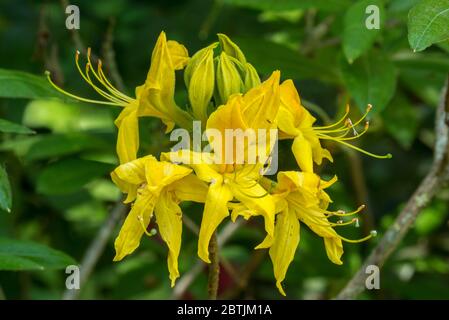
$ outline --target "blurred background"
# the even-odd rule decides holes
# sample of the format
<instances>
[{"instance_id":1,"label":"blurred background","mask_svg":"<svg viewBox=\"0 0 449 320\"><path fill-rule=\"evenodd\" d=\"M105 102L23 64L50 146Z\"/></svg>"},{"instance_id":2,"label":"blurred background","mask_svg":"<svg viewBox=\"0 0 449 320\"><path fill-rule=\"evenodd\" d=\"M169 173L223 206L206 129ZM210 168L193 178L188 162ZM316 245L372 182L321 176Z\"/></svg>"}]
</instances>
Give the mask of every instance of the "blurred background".
<instances>
[{"instance_id":1,"label":"blurred background","mask_svg":"<svg viewBox=\"0 0 449 320\"><path fill-rule=\"evenodd\" d=\"M190 54L218 39L215 33L225 33L237 43L264 80L274 69L281 69L282 79L293 78L304 102L321 124L342 116L346 102L351 104L351 118L360 118L369 102L373 105L369 133L357 141L357 145L378 154L393 153L393 159L381 160L354 153L335 144L328 144L334 155L334 164L325 163L319 170L324 179L338 174L339 181L328 190L334 202L330 208L350 210L366 203L359 228L349 227L337 229L345 237L361 238L375 228L381 237L429 169L432 161L435 111L449 70L449 45L446 40L414 54L407 39L407 13L419 1L401 0L379 1L322 0L308 1L238 0L72 1L80 10L80 30L65 29L67 1L2 1L0 5L0 119L0 262L0 299L60 299L65 291L66 265L80 263L100 230L111 231L103 250L96 250L99 260L78 293L81 299L203 299L207 297L207 268L198 261L195 228L201 221L202 206L185 204L183 210L189 220L184 228L180 264L181 277L175 290L170 288L166 263L167 249L159 237L144 238L137 252L118 263L113 263L113 242L123 217L117 204L122 196L109 179L109 173L117 163L115 152L116 129L113 124L119 109L52 98L58 95L44 82L43 71L50 70L55 81L67 90L85 97L98 98L76 71L75 51L80 49L84 60L87 47L91 47L94 59L101 58L111 81L130 95L145 80L154 43L162 29L169 38L184 43ZM449 299L449 232L448 209L449 189L441 191L419 217L412 229L381 271L380 280L381 289L363 292L361 299ZM233 232L221 250L220 298L279 299L268 253L252 249L265 237L261 219L253 219L235 230L224 222L220 231ZM322 240L303 226L299 248L284 283L288 299L326 299L334 297L357 270L379 237L357 245L345 244L344 265L336 266L327 259ZM171 146L158 119L141 118L141 154L158 154ZM380 7L380 29L367 33L359 28L367 6L373 3ZM290 140L280 144L280 170L295 169L295 162L290 150ZM179 80L176 98L179 105L187 104L183 83Z\"/></svg>"}]
</instances>

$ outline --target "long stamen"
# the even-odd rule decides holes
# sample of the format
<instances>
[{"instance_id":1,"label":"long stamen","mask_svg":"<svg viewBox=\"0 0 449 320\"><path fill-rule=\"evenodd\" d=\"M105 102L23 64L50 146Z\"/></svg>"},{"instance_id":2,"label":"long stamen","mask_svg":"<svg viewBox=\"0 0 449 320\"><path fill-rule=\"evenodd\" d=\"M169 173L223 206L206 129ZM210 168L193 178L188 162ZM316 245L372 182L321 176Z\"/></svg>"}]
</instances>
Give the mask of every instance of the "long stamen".
<instances>
[{"instance_id":1,"label":"long stamen","mask_svg":"<svg viewBox=\"0 0 449 320\"><path fill-rule=\"evenodd\" d=\"M348 105L346 105L346 108L345 113L338 121L331 125L326 126L322 126L315 128L319 130L322 129L327 129L332 128L342 123L349 113L350 110L350 106Z\"/></svg>"},{"instance_id":2,"label":"long stamen","mask_svg":"<svg viewBox=\"0 0 449 320\"><path fill-rule=\"evenodd\" d=\"M50 84L59 92L63 94L76 100L77 100L89 103L99 104L117 106L123 106L123 104L119 104L115 102L106 101L102 101L84 98L73 94L68 92L61 88L52 81L50 72L49 71L45 71L45 75Z\"/></svg>"},{"instance_id":3,"label":"long stamen","mask_svg":"<svg viewBox=\"0 0 449 320\"><path fill-rule=\"evenodd\" d=\"M372 238L377 236L377 232L376 230L372 230L369 235L363 238L354 240L352 239L348 239L339 235L338 236L340 239L346 242L351 243L358 243L366 241Z\"/></svg>"},{"instance_id":4,"label":"long stamen","mask_svg":"<svg viewBox=\"0 0 449 320\"><path fill-rule=\"evenodd\" d=\"M128 99L123 99L123 97L121 97L125 95L121 94L119 95L111 90L107 84L103 80L103 78L96 73L92 63L91 60L91 49L90 46L87 50L87 60L91 70L97 80L112 94L115 98L119 100L123 100L126 103L128 103L132 100L128 97L125 97ZM101 60L99 60L99 65L101 64Z\"/></svg>"},{"instance_id":5,"label":"long stamen","mask_svg":"<svg viewBox=\"0 0 449 320\"><path fill-rule=\"evenodd\" d=\"M134 100L133 99L119 91L117 88L115 88L107 78L104 73L102 69L102 62L99 58L98 62L97 69L98 74L104 82L102 82L105 87L112 93L115 93L116 96L120 97L124 100L128 102L132 102Z\"/></svg>"},{"instance_id":6,"label":"long stamen","mask_svg":"<svg viewBox=\"0 0 449 320\"><path fill-rule=\"evenodd\" d=\"M105 92L95 85L90 78L89 74L90 64L86 64L86 74L83 72L79 64L79 56L80 52L78 51L77 50L75 58L76 66L80 74L85 81L99 94L105 98L116 103L118 103L122 105L125 104L120 100L119 100Z\"/></svg>"},{"instance_id":7,"label":"long stamen","mask_svg":"<svg viewBox=\"0 0 449 320\"><path fill-rule=\"evenodd\" d=\"M362 132L358 133L357 132L354 136L348 137L347 136L348 131L346 133L336 137L331 136L326 134L318 133L317 132L318 137L323 139L332 138L340 140L347 141L357 139L364 135L368 130L369 128L369 124L368 120L365 124L365 126Z\"/></svg>"},{"instance_id":8,"label":"long stamen","mask_svg":"<svg viewBox=\"0 0 449 320\"><path fill-rule=\"evenodd\" d=\"M377 155L360 148L355 146L340 139L338 139L331 137L327 136L329 137L323 138L325 139L338 142L348 147L358 151L372 157L380 159L388 159L392 158L392 156L389 152L385 155Z\"/></svg>"},{"instance_id":9,"label":"long stamen","mask_svg":"<svg viewBox=\"0 0 449 320\"><path fill-rule=\"evenodd\" d=\"M325 212L329 218L331 216L335 216L344 217L351 216L360 212L366 207L365 205L361 205L355 210L351 212L345 212L341 210L335 211L325 211Z\"/></svg>"}]
</instances>

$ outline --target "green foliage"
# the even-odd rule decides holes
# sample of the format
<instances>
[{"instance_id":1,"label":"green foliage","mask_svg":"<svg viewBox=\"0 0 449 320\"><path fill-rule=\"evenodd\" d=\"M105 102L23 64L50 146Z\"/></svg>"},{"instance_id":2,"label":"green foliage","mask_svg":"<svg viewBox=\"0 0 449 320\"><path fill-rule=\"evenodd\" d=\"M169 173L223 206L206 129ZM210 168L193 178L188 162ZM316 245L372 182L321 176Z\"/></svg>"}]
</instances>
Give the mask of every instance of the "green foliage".
<instances>
[{"instance_id":1,"label":"green foliage","mask_svg":"<svg viewBox=\"0 0 449 320\"><path fill-rule=\"evenodd\" d=\"M0 238L0 270L10 270L14 271L25 270L40 270L65 269L68 265L72 265L76 263L74 259L62 252L42 245L27 241L23 241L4 238Z\"/></svg>"},{"instance_id":2,"label":"green foliage","mask_svg":"<svg viewBox=\"0 0 449 320\"><path fill-rule=\"evenodd\" d=\"M415 51L421 51L433 44L439 42L449 39L449 0L422 0L410 10L408 17L408 37L411 48Z\"/></svg>"},{"instance_id":3,"label":"green foliage","mask_svg":"<svg viewBox=\"0 0 449 320\"><path fill-rule=\"evenodd\" d=\"M381 32L385 18L385 12L382 0L378 0L374 1L370 0L365 0L361 1L358 1L351 6L347 11L344 18L344 28L342 40L343 40L343 51L349 63L351 63L360 56L370 49ZM366 8L371 5L376 5L379 9L379 15L380 21L379 28L368 29L366 25L367 15Z\"/></svg>"},{"instance_id":4,"label":"green foliage","mask_svg":"<svg viewBox=\"0 0 449 320\"><path fill-rule=\"evenodd\" d=\"M3 210L7 211L11 211L12 199L11 188L8 176L6 171L4 167L0 165L0 208Z\"/></svg>"},{"instance_id":5,"label":"green foliage","mask_svg":"<svg viewBox=\"0 0 449 320\"><path fill-rule=\"evenodd\" d=\"M114 168L113 165L96 161L87 160L81 159L71 158L56 162L43 169L37 179L37 191L44 194L55 195L71 193L79 190L89 182L96 178L103 176Z\"/></svg>"},{"instance_id":6,"label":"green foliage","mask_svg":"<svg viewBox=\"0 0 449 320\"><path fill-rule=\"evenodd\" d=\"M368 55L361 58L351 65L344 61L341 62L342 77L344 82L359 108L363 111L369 103L374 107L373 111L378 112L382 111L387 105L394 94L396 86L396 81L397 73L393 64L383 53L373 50Z\"/></svg>"},{"instance_id":7,"label":"green foliage","mask_svg":"<svg viewBox=\"0 0 449 320\"><path fill-rule=\"evenodd\" d=\"M0 97L15 98L26 98L33 99L52 98L60 95L54 91L54 90L45 78L40 76L36 76L25 72L5 69L0 69L0 82L3 84L0 88Z\"/></svg>"}]
</instances>

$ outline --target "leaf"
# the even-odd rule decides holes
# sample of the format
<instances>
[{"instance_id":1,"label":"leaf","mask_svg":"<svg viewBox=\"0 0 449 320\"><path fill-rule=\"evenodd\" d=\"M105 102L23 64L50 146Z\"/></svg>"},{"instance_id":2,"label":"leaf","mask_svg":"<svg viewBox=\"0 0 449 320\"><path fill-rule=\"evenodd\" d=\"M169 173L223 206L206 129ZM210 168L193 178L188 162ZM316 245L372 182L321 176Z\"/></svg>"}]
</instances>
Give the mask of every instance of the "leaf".
<instances>
[{"instance_id":1,"label":"leaf","mask_svg":"<svg viewBox=\"0 0 449 320\"><path fill-rule=\"evenodd\" d=\"M347 0L280 0L224 0L223 2L228 5L239 6L260 10L267 11L286 11L300 9L308 9L312 8L319 9L327 11L336 11L343 10L345 6L351 2Z\"/></svg>"},{"instance_id":2,"label":"leaf","mask_svg":"<svg viewBox=\"0 0 449 320\"><path fill-rule=\"evenodd\" d=\"M423 69L421 70L433 71L438 73L447 74L449 71L449 60L446 54L434 53L412 53L408 52L408 53L394 56L393 60L398 67L404 68Z\"/></svg>"},{"instance_id":3,"label":"leaf","mask_svg":"<svg viewBox=\"0 0 449 320\"><path fill-rule=\"evenodd\" d=\"M419 122L419 116L418 111L403 95L397 95L391 102L387 108L383 112L384 123L387 130L390 134L403 148L408 149L410 148L417 134Z\"/></svg>"},{"instance_id":4,"label":"leaf","mask_svg":"<svg viewBox=\"0 0 449 320\"><path fill-rule=\"evenodd\" d=\"M0 150L7 150L15 152L20 157L25 157L25 159L30 161L46 159L54 157L78 153L82 151L87 151L94 150L98 151L105 150L109 150L110 146L108 143L92 135L77 133L72 134L51 134L28 137L22 137L5 141L0 146Z\"/></svg>"},{"instance_id":5,"label":"leaf","mask_svg":"<svg viewBox=\"0 0 449 320\"><path fill-rule=\"evenodd\" d=\"M12 203L12 195L11 188L7 173L3 166L0 165L0 207L1 209L9 212L11 211Z\"/></svg>"},{"instance_id":6,"label":"leaf","mask_svg":"<svg viewBox=\"0 0 449 320\"><path fill-rule=\"evenodd\" d=\"M74 259L62 252L43 245L31 242L4 238L0 238L0 270L18 271L23 270L38 270L63 269L70 265L76 264Z\"/></svg>"},{"instance_id":7,"label":"leaf","mask_svg":"<svg viewBox=\"0 0 449 320\"><path fill-rule=\"evenodd\" d=\"M61 97L63 96L54 89L44 77L35 75L28 73L14 70L0 69L0 97L13 98L24 98L33 99Z\"/></svg>"},{"instance_id":8,"label":"leaf","mask_svg":"<svg viewBox=\"0 0 449 320\"><path fill-rule=\"evenodd\" d=\"M377 51L371 51L368 55L359 59L351 66L341 58L341 69L345 85L361 111L364 112L367 105L370 104L374 107L373 112L379 112L384 109L392 97L396 88L397 73L395 68L391 61L383 54Z\"/></svg>"},{"instance_id":9,"label":"leaf","mask_svg":"<svg viewBox=\"0 0 449 320\"><path fill-rule=\"evenodd\" d=\"M351 63L370 49L380 33L385 17L385 12L382 0L361 0L350 6L344 17L343 44L343 50L347 60ZM373 5L379 8L379 28L368 29L366 24L371 15L371 11L366 12L367 8L372 5Z\"/></svg>"},{"instance_id":10,"label":"leaf","mask_svg":"<svg viewBox=\"0 0 449 320\"><path fill-rule=\"evenodd\" d=\"M410 10L408 17L408 38L410 45L414 52L421 51L433 44L439 42L449 39L449 0L422 0Z\"/></svg>"},{"instance_id":11,"label":"leaf","mask_svg":"<svg viewBox=\"0 0 449 320\"><path fill-rule=\"evenodd\" d=\"M37 188L38 192L49 195L65 194L75 192L79 190L89 182L113 170L113 165L101 162L88 160L70 158L54 163L43 170L37 178Z\"/></svg>"},{"instance_id":12,"label":"leaf","mask_svg":"<svg viewBox=\"0 0 449 320\"><path fill-rule=\"evenodd\" d=\"M271 74L274 70L279 69L283 78L302 79L308 78L311 79L319 79L328 82L336 82L338 78L337 71L303 56L298 52L282 45L274 43L270 41L251 38L233 38L244 53L248 61L252 64L256 66L258 71L267 75Z\"/></svg>"},{"instance_id":13,"label":"leaf","mask_svg":"<svg viewBox=\"0 0 449 320\"><path fill-rule=\"evenodd\" d=\"M35 133L34 131L26 127L19 124L14 123L4 119L0 119L0 132L7 133L27 134L31 134Z\"/></svg>"}]
</instances>

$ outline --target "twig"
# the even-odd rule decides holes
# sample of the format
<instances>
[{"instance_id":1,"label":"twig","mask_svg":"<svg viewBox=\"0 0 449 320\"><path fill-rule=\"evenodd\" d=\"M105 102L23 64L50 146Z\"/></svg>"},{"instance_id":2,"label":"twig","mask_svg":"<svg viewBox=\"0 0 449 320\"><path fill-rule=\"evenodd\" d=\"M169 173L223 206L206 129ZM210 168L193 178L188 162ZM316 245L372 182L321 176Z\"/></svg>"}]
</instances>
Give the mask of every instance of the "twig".
<instances>
[{"instance_id":1,"label":"twig","mask_svg":"<svg viewBox=\"0 0 449 320\"><path fill-rule=\"evenodd\" d=\"M449 78L448 76L442 98L436 113L436 122L435 127L436 135L434 161L430 170L418 187L396 219L394 223L386 232L373 251L365 261L360 269L353 277L336 297L336 299L351 299L355 298L364 290L366 278L365 270L370 265L377 265L380 269L392 253L397 247L408 231L421 211L433 198L437 193L449 180L449 126L446 120L448 116L449 104L449 93L448 86Z\"/></svg>"},{"instance_id":2,"label":"twig","mask_svg":"<svg viewBox=\"0 0 449 320\"><path fill-rule=\"evenodd\" d=\"M219 275L220 271L219 258L219 250L216 232L214 232L210 240L209 245L209 255L211 263L209 264L208 287L208 296L209 300L216 300L218 291L219 283Z\"/></svg>"},{"instance_id":3,"label":"twig","mask_svg":"<svg viewBox=\"0 0 449 320\"><path fill-rule=\"evenodd\" d=\"M125 91L125 87L122 78L119 73L115 57L115 52L113 47L114 39L114 35L113 35L115 24L115 19L111 17L109 24L104 43L103 44L102 51L105 61L105 65L108 69L112 79L115 84L120 91Z\"/></svg>"},{"instance_id":4,"label":"twig","mask_svg":"<svg viewBox=\"0 0 449 320\"><path fill-rule=\"evenodd\" d=\"M63 295L63 300L72 300L77 299L83 286L87 281L105 248L108 241L115 227L124 215L128 207L120 202L114 207L109 217L100 229L97 235L88 248L82 260L80 267L80 290L66 290Z\"/></svg>"},{"instance_id":5,"label":"twig","mask_svg":"<svg viewBox=\"0 0 449 320\"><path fill-rule=\"evenodd\" d=\"M201 272L203 268L204 264L202 261L198 261L190 270L190 271L185 274L178 280L176 285L173 291L172 298L177 299L181 298L186 291L196 278ZM235 222L236 223L230 222L223 228L221 232L218 236L218 243L219 247L223 246L230 238L235 231L237 231L238 227L242 225L242 219L240 219Z\"/></svg>"}]
</instances>

